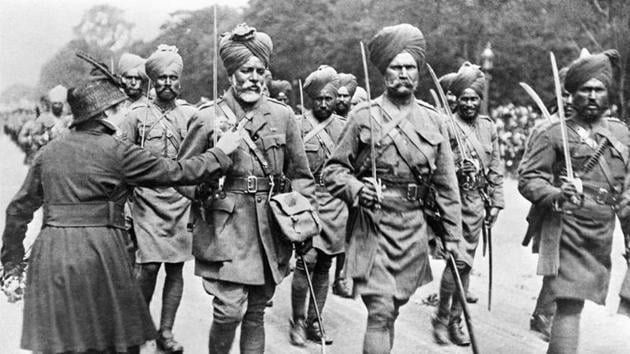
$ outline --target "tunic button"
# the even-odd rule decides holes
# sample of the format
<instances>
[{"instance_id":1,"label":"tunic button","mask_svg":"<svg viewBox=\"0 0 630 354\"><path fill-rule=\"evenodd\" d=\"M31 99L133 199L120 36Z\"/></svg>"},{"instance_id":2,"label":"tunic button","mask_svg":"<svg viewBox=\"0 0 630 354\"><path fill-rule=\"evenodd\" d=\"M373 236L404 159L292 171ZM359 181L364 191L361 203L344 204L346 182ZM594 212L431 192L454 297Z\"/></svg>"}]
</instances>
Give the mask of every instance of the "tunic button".
<instances>
[{"instance_id":1,"label":"tunic button","mask_svg":"<svg viewBox=\"0 0 630 354\"><path fill-rule=\"evenodd\" d=\"M262 202L262 198L261 197L257 197L257 202L260 202L258 203Z\"/></svg>"}]
</instances>

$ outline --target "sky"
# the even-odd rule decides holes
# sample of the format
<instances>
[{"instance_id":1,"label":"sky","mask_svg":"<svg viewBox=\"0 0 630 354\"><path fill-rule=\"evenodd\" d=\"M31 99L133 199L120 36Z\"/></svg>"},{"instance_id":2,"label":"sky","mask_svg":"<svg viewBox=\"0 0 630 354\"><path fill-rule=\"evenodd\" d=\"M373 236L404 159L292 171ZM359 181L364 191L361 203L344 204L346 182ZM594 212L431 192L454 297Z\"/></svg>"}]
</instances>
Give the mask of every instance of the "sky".
<instances>
[{"instance_id":1,"label":"sky","mask_svg":"<svg viewBox=\"0 0 630 354\"><path fill-rule=\"evenodd\" d=\"M33 86L38 82L41 66L73 37L72 29L79 23L83 14L91 7L102 4L108 4L124 10L127 19L135 24L132 35L136 39L149 40L157 36L160 25L168 19L168 14L181 9L194 10L218 4L240 7L247 5L247 0L71 0L0 0L0 92L9 86L17 83Z\"/></svg>"}]
</instances>

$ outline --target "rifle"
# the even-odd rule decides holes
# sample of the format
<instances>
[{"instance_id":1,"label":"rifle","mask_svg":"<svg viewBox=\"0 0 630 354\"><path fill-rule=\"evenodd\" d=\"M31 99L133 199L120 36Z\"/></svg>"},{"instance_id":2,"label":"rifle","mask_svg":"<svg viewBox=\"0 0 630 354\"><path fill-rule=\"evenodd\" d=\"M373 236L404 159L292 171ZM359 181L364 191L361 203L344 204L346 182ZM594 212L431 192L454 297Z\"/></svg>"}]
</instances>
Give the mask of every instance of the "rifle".
<instances>
[{"instance_id":1,"label":"rifle","mask_svg":"<svg viewBox=\"0 0 630 354\"><path fill-rule=\"evenodd\" d=\"M478 354L479 351L474 333L474 330L472 321L466 300L466 294L453 253L446 250L446 242L445 238L446 232L442 222L442 216L436 204L435 194L435 190L433 186L430 186L428 197L425 203L425 207L424 211L427 222L439 239L446 256L447 267L449 267L456 282L457 292L458 297L462 306L465 321L468 331L471 343L472 350L474 354Z\"/></svg>"}]
</instances>

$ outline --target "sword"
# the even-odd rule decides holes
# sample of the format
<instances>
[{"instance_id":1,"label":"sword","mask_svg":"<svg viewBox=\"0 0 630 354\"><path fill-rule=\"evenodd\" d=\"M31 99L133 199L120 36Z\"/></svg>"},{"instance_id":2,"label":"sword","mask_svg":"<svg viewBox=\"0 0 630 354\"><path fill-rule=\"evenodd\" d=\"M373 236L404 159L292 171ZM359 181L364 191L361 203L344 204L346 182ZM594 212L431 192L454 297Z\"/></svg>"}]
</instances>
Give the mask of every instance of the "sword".
<instances>
[{"instance_id":1,"label":"sword","mask_svg":"<svg viewBox=\"0 0 630 354\"><path fill-rule=\"evenodd\" d=\"M437 94L434 89L430 89L430 93L433 99L434 103L436 107L441 113L445 113L442 107Z\"/></svg>"},{"instance_id":2,"label":"sword","mask_svg":"<svg viewBox=\"0 0 630 354\"><path fill-rule=\"evenodd\" d=\"M299 89L300 100L301 112L302 115L305 119L305 111L303 94L303 90L302 83L301 79L298 79Z\"/></svg>"},{"instance_id":3,"label":"sword","mask_svg":"<svg viewBox=\"0 0 630 354\"><path fill-rule=\"evenodd\" d=\"M554 122L551 115L547 109L543 102L539 96L534 90L532 87L527 84L523 82L518 83L528 94L536 104L539 109L543 115L550 123Z\"/></svg>"},{"instance_id":4,"label":"sword","mask_svg":"<svg viewBox=\"0 0 630 354\"><path fill-rule=\"evenodd\" d=\"M372 111L371 92L370 87L368 66L366 56L365 47L362 41L360 43L362 59L366 88L368 108L370 135L370 149L371 171L372 172L371 181L376 190L377 196L377 202L375 208L380 208L380 203L382 199L382 186L381 181L377 178L376 167L376 158L374 136L373 119Z\"/></svg>"},{"instance_id":5,"label":"sword","mask_svg":"<svg viewBox=\"0 0 630 354\"><path fill-rule=\"evenodd\" d=\"M213 73L213 106L214 110L213 129L213 146L216 146L217 142L217 134L218 100L218 75L217 71L218 63L218 58L217 54L218 48L217 37L218 39L217 30L217 5L215 4L213 8Z\"/></svg>"},{"instance_id":6,"label":"sword","mask_svg":"<svg viewBox=\"0 0 630 354\"><path fill-rule=\"evenodd\" d=\"M580 179L575 177L574 173L569 149L568 136L562 99L562 89L555 57L552 51L550 53L550 57L553 73L554 82L557 106L562 140L563 151L565 162L565 168L567 172L567 180L572 183L573 183L579 193L583 192L582 184ZM579 201L571 201L576 204L579 204Z\"/></svg>"},{"instance_id":7,"label":"sword","mask_svg":"<svg viewBox=\"0 0 630 354\"><path fill-rule=\"evenodd\" d=\"M492 244L492 230L489 224L484 220L484 225L483 227L487 234L488 259L489 271L488 294L488 311L491 311L492 294L493 272L493 267Z\"/></svg>"},{"instance_id":8,"label":"sword","mask_svg":"<svg viewBox=\"0 0 630 354\"><path fill-rule=\"evenodd\" d=\"M453 254L450 252L446 252L448 256L447 261L451 270L453 276L456 282L457 292L460 302L462 306L463 312L471 343L472 350L474 354L478 354L479 350L477 344L474 334L472 321L466 300L466 294ZM443 244L445 242L442 240Z\"/></svg>"},{"instance_id":9,"label":"sword","mask_svg":"<svg viewBox=\"0 0 630 354\"><path fill-rule=\"evenodd\" d=\"M315 294L310 275L303 255L299 255L300 258L304 267L305 274L307 281L312 304L316 314L316 318L319 324L320 331L321 335L321 353L324 354L326 353L325 332L322 321L320 313L315 296Z\"/></svg>"}]
</instances>

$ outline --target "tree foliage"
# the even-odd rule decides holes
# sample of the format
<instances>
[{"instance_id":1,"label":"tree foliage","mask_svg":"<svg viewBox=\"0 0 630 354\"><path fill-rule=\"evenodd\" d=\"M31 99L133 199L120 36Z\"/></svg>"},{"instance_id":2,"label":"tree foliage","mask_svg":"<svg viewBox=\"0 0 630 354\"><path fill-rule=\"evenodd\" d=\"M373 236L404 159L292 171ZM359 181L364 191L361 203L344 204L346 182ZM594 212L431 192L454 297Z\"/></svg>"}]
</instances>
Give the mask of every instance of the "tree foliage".
<instances>
[{"instance_id":1,"label":"tree foliage","mask_svg":"<svg viewBox=\"0 0 630 354\"><path fill-rule=\"evenodd\" d=\"M271 68L275 78L294 82L305 77L320 65L329 64L341 72L352 73L358 77L360 84L364 81L359 42L366 42L383 26L409 22L421 29L427 40L427 60L439 75L457 70L465 60L480 64L480 55L488 42L492 43L495 56L489 99L490 106L512 102L518 104L532 104L517 82L524 81L532 85L547 102L554 101L549 52L554 51L561 67L567 65L576 58L583 47L595 52L610 48L618 48L622 57L618 95L614 95L614 103L625 103L630 96L630 1L620 0L398 0L393 1L359 0L251 0L243 12L226 6L218 8L218 32L228 31L237 24L244 21L271 36L274 43ZM119 10L98 7L89 11L76 28L77 38L64 47L42 70L42 86L72 82L75 75L83 72L75 60L69 60L71 50L81 48L97 54L104 60L125 48L147 57L160 43L176 45L184 60L183 86L185 98L194 103L202 96L211 97L212 61L214 52L212 8L175 12L162 27L159 36L151 41L130 43L126 34L131 28ZM382 87L381 74L370 64L370 79L373 95L379 94ZM433 86L423 68L418 97L429 99L428 88ZM227 78L219 59L219 88L227 87ZM108 21L100 21L103 13L107 14ZM107 33L102 38L97 33Z\"/></svg>"}]
</instances>

